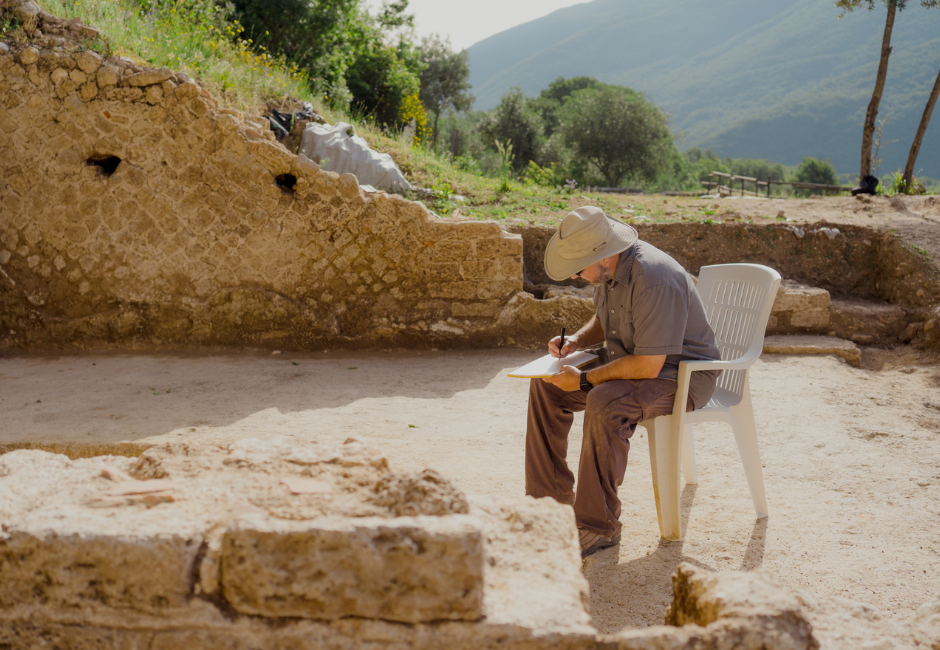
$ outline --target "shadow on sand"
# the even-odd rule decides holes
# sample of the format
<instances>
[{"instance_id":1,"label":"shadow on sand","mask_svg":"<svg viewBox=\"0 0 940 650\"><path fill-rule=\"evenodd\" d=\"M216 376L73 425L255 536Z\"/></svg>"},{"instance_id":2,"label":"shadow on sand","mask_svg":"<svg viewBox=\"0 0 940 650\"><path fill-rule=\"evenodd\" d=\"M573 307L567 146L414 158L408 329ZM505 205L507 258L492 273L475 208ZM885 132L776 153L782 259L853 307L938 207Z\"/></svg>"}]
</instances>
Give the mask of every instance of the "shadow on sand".
<instances>
[{"instance_id":1,"label":"shadow on sand","mask_svg":"<svg viewBox=\"0 0 940 650\"><path fill-rule=\"evenodd\" d=\"M713 571L718 569L684 553L684 542L660 539L657 547L648 555L621 563L619 547L603 551L585 560L585 575L590 583L593 623L599 631L606 634L614 633L625 627L645 627L663 624L667 607L672 598L672 575L680 563L685 562ZM755 520L740 569L752 570L762 566L768 518ZM697 486L688 484L682 492L681 501L682 530L686 531L690 513L693 505ZM617 603L618 607L610 607L610 603Z\"/></svg>"}]
</instances>

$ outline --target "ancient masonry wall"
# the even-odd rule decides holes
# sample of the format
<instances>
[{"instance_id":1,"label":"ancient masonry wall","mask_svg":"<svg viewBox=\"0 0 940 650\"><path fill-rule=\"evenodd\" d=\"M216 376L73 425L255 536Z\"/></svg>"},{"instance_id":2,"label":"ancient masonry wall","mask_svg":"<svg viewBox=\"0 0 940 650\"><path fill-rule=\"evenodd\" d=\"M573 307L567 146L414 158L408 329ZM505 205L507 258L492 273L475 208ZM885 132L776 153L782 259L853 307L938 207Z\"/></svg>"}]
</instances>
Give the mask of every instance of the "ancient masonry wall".
<instances>
[{"instance_id":1,"label":"ancient masonry wall","mask_svg":"<svg viewBox=\"0 0 940 650\"><path fill-rule=\"evenodd\" d=\"M477 345L504 341L495 322L511 298L522 289L522 240L493 223L441 221L420 204L392 195L363 193L354 176L328 172L277 144L268 129L235 111L220 109L213 98L184 74L138 67L124 59L105 59L91 51L67 53L28 46L0 51L0 287L0 346L30 348L115 344L123 347L184 344L311 348L341 345Z\"/></svg>"}]
</instances>

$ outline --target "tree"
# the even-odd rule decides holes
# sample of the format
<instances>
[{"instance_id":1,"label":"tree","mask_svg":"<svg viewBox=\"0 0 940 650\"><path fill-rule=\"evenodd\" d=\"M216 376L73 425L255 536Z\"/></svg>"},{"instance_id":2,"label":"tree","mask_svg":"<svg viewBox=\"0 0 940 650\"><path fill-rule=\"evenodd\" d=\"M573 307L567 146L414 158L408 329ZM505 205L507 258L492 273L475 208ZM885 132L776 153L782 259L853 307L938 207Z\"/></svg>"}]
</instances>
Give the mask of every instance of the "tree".
<instances>
[{"instance_id":1,"label":"tree","mask_svg":"<svg viewBox=\"0 0 940 650\"><path fill-rule=\"evenodd\" d=\"M359 0L233 0L237 18L245 27L248 38L272 51L283 54L292 62L308 72L321 89L344 83L346 71L355 58L353 42L360 33L364 18L359 9Z\"/></svg>"},{"instance_id":2,"label":"tree","mask_svg":"<svg viewBox=\"0 0 940 650\"><path fill-rule=\"evenodd\" d=\"M497 141L505 145L508 141L512 146L513 158L513 168L517 173L527 168L529 161L539 162L539 155L544 138L544 133L541 117L530 108L529 101L523 94L520 88L514 87L503 96L499 105L488 114L481 122L479 128L489 147L495 149Z\"/></svg>"},{"instance_id":3,"label":"tree","mask_svg":"<svg viewBox=\"0 0 940 650\"><path fill-rule=\"evenodd\" d=\"M384 126L398 126L405 98L418 94L419 88L418 75L408 67L407 57L403 55L400 48L384 44L380 39L372 37L364 40L346 74L346 84L352 95L352 109L373 119L377 123Z\"/></svg>"},{"instance_id":4,"label":"tree","mask_svg":"<svg viewBox=\"0 0 940 650\"><path fill-rule=\"evenodd\" d=\"M558 126L559 114L565 99L575 92L589 88L596 88L606 85L591 77L581 76L568 79L559 76L555 81L551 82L548 88L542 91L538 97L530 101L530 106L541 115L544 123L544 129L546 137L551 137L554 133Z\"/></svg>"},{"instance_id":5,"label":"tree","mask_svg":"<svg viewBox=\"0 0 940 650\"><path fill-rule=\"evenodd\" d=\"M938 75L928 99L926 106L910 149L909 155L903 176L904 187L910 190L913 186L913 175L916 162L925 132L930 121L932 112L940 94L940 71Z\"/></svg>"},{"instance_id":6,"label":"tree","mask_svg":"<svg viewBox=\"0 0 940 650\"><path fill-rule=\"evenodd\" d=\"M871 174L872 160L872 142L880 102L883 94L888 65L888 60L892 51L891 39L896 12L905 8L907 0L882 0L886 7L887 11L880 58L876 81L863 126L863 134L861 156L860 178ZM847 13L864 6L870 11L874 9L876 0L837 0L834 5L842 9L841 18Z\"/></svg>"},{"instance_id":7,"label":"tree","mask_svg":"<svg viewBox=\"0 0 940 650\"><path fill-rule=\"evenodd\" d=\"M612 188L626 178L652 181L665 169L669 155L674 148L672 135L667 126L667 117L640 94L627 88L605 86L578 91L569 96L562 109L560 128L566 143L572 150L574 157L592 164Z\"/></svg>"},{"instance_id":8,"label":"tree","mask_svg":"<svg viewBox=\"0 0 940 650\"><path fill-rule=\"evenodd\" d=\"M433 144L437 144L438 134L438 123L441 112L450 109L461 111L469 110L473 106L474 98L469 92L469 57L466 50L456 53L452 51L449 40L443 41L436 34L424 39L418 49L419 60L425 66L420 75L420 99L426 109L434 112L433 135Z\"/></svg>"},{"instance_id":9,"label":"tree","mask_svg":"<svg viewBox=\"0 0 940 650\"><path fill-rule=\"evenodd\" d=\"M838 177L836 171L829 161L820 160L810 157L804 157L798 166L795 175L795 181L799 183L809 183L827 185L838 185ZM807 196L812 194L812 190L805 188L797 188L796 194Z\"/></svg>"},{"instance_id":10,"label":"tree","mask_svg":"<svg viewBox=\"0 0 940 650\"><path fill-rule=\"evenodd\" d=\"M933 87L928 97L927 103L913 141L911 147L902 180L905 188L909 191L913 188L913 178L914 170L921 145L935 105L940 94L940 73L939 71ZM940 0L921 0L921 5L927 8L940 6Z\"/></svg>"}]
</instances>

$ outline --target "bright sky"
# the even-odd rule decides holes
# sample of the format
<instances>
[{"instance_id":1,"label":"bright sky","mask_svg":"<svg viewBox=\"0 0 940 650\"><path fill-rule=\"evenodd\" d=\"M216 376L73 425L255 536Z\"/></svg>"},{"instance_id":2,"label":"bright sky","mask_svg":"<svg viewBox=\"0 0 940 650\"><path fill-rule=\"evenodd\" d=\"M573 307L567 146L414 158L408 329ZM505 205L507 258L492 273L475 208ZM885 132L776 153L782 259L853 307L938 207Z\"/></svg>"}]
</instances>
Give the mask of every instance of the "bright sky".
<instances>
[{"instance_id":1,"label":"bright sky","mask_svg":"<svg viewBox=\"0 0 940 650\"><path fill-rule=\"evenodd\" d=\"M449 37L451 44L456 51L466 48L483 39L518 25L552 13L558 9L580 3L585 0L410 0L408 11L415 16L415 26L419 38L434 33ZM382 0L364 0L365 4L373 11L382 5Z\"/></svg>"}]
</instances>

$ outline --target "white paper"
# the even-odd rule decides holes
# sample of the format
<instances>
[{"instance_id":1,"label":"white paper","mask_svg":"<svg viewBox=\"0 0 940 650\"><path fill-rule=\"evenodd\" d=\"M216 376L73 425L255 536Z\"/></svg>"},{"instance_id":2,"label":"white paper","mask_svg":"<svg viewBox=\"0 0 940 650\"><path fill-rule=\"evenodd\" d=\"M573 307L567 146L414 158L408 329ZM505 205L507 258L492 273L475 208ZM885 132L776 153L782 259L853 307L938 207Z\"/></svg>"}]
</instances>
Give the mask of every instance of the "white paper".
<instances>
[{"instance_id":1,"label":"white paper","mask_svg":"<svg viewBox=\"0 0 940 650\"><path fill-rule=\"evenodd\" d=\"M591 352L579 351L568 355L562 360L548 354L508 373L508 377L525 378L541 378L550 377L560 372L563 366L573 366L579 368L595 360L599 357Z\"/></svg>"}]
</instances>

